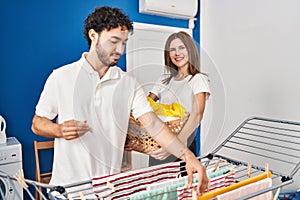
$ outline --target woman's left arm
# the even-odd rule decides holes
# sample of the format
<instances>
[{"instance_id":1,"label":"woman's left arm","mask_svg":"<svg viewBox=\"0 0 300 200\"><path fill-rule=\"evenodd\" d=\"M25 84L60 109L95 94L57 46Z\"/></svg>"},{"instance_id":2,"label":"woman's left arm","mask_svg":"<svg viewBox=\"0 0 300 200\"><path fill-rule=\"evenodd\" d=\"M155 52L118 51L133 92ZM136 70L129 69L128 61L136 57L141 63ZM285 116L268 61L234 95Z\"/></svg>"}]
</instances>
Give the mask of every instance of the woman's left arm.
<instances>
[{"instance_id":1,"label":"woman's left arm","mask_svg":"<svg viewBox=\"0 0 300 200\"><path fill-rule=\"evenodd\" d=\"M195 95L194 96L192 108L192 112L183 128L177 136L180 141L186 145L187 145L187 140L188 138L194 131L198 126L203 117L204 109L205 111L206 97L207 93L206 92L202 92ZM159 160L163 160L165 159L172 154L169 153L169 152L162 148L161 148L149 154L154 158Z\"/></svg>"},{"instance_id":2,"label":"woman's left arm","mask_svg":"<svg viewBox=\"0 0 300 200\"><path fill-rule=\"evenodd\" d=\"M205 92L201 92L194 95L194 97L192 107L192 111L186 123L183 128L180 132L178 136L178 137L182 142L186 144L187 142L188 137L191 135L198 126L202 119L205 108L206 102L206 97L207 93Z\"/></svg>"}]
</instances>

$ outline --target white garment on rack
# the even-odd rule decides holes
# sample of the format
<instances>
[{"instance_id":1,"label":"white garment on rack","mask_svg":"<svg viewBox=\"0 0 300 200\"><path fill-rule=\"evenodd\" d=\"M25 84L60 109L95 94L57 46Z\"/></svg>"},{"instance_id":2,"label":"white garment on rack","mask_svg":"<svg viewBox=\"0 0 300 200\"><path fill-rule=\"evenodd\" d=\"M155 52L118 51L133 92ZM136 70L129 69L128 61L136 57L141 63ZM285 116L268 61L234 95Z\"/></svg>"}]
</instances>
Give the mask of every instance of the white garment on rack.
<instances>
[{"instance_id":1,"label":"white garment on rack","mask_svg":"<svg viewBox=\"0 0 300 200\"><path fill-rule=\"evenodd\" d=\"M249 194L257 192L264 189L268 188L272 186L272 180L271 178L267 178L262 180L261 180L244 186L231 191L217 196L217 200L230 200L239 198ZM272 191L265 193L254 197L250 199L252 200L271 200L272 198Z\"/></svg>"}]
</instances>

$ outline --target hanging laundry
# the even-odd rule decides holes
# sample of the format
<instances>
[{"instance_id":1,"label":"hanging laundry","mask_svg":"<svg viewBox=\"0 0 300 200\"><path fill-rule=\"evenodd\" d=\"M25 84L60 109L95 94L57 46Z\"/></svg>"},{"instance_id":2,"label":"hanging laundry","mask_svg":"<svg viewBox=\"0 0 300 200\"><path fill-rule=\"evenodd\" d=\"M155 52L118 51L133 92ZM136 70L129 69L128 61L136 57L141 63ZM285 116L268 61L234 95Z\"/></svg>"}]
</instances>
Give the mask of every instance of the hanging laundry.
<instances>
[{"instance_id":1,"label":"hanging laundry","mask_svg":"<svg viewBox=\"0 0 300 200\"><path fill-rule=\"evenodd\" d=\"M260 180L262 180L266 178L272 177L272 173L269 171L258 175L244 180L236 183L229 186L213 190L206 193L198 197L198 200L208 200L217 196L233 190L249 184L256 182Z\"/></svg>"},{"instance_id":2,"label":"hanging laundry","mask_svg":"<svg viewBox=\"0 0 300 200\"><path fill-rule=\"evenodd\" d=\"M110 175L100 177L96 177L92 179L93 190L95 194L98 198L109 199L117 199L126 197L137 192L146 190L146 186L153 183L174 179L180 176L180 166L179 162L171 162L173 163L168 163L147 168L143 169Z\"/></svg>"},{"instance_id":3,"label":"hanging laundry","mask_svg":"<svg viewBox=\"0 0 300 200\"><path fill-rule=\"evenodd\" d=\"M230 170L225 174L220 174L220 176L215 176L215 177L210 179L210 186L208 191L211 191L220 188L226 187L235 183L236 181L235 176L235 172L234 170ZM193 199L193 191L195 191L197 184L193 183L191 187L187 188L185 186L177 188L177 194L178 200L188 200ZM215 174L218 174L218 172L215 172Z\"/></svg>"},{"instance_id":4,"label":"hanging laundry","mask_svg":"<svg viewBox=\"0 0 300 200\"><path fill-rule=\"evenodd\" d=\"M193 182L192 187L187 189L187 176L156 183L151 184L147 186L147 190L135 193L130 196L131 200L153 200L176 199L186 199L184 198L191 199L193 196L193 189L197 188L198 179L198 175L194 174ZM235 173L232 167L227 167L218 171L207 174L211 181L211 184L215 185L217 184L222 185L220 180L224 180L224 185L228 185L228 182L235 183L235 179L234 177ZM222 178L226 176L228 178ZM229 179L233 179L230 182ZM228 173L231 172L231 174Z\"/></svg>"},{"instance_id":5,"label":"hanging laundry","mask_svg":"<svg viewBox=\"0 0 300 200\"><path fill-rule=\"evenodd\" d=\"M186 185L187 181L187 176L186 176L184 177L183 177L172 179L157 183L154 183L147 186L147 190L145 191L138 192L130 196L130 200L140 200L138 199L147 200L156 200L173 199L177 199L177 188ZM197 185L198 179L198 175L194 173L193 179L193 183Z\"/></svg>"},{"instance_id":6,"label":"hanging laundry","mask_svg":"<svg viewBox=\"0 0 300 200\"><path fill-rule=\"evenodd\" d=\"M254 193L261 190L268 188L272 186L272 180L271 178L268 178L249 184L236 189L223 194L216 196L217 200L230 200L239 198L249 194ZM272 200L273 194L272 196L272 191L269 191L269 192L256 196L250 199L251 200Z\"/></svg>"}]
</instances>

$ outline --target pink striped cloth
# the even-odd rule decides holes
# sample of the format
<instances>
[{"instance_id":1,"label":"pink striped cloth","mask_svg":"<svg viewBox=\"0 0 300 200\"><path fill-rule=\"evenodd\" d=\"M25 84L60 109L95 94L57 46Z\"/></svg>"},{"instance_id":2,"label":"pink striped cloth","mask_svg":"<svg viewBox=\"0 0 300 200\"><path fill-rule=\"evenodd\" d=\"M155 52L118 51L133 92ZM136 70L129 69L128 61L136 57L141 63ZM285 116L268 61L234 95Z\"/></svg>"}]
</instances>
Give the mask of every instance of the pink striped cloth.
<instances>
[{"instance_id":1,"label":"pink striped cloth","mask_svg":"<svg viewBox=\"0 0 300 200\"><path fill-rule=\"evenodd\" d=\"M180 176L180 166L179 162L173 162L137 170L120 173L99 177L94 177L92 180L93 190L95 194L98 198L105 199L118 199L128 197L132 194L137 192L146 190L147 185L164 181L176 178Z\"/></svg>"},{"instance_id":2,"label":"pink striped cloth","mask_svg":"<svg viewBox=\"0 0 300 200\"><path fill-rule=\"evenodd\" d=\"M217 196L217 200L229 200L236 199L255 192L268 188L272 186L272 180L271 178L267 178L262 180L261 180L244 186L228 192ZM254 197L250 199L252 200L269 200L273 199L272 191L270 191L268 192Z\"/></svg>"},{"instance_id":3,"label":"pink striped cloth","mask_svg":"<svg viewBox=\"0 0 300 200\"><path fill-rule=\"evenodd\" d=\"M233 170L227 173L210 179L210 184L209 191L228 186L235 183L236 182L235 175L235 171ZM196 183L192 183L194 184L189 188L186 188L185 186L177 188L177 194L178 200L186 200L197 199L197 197L193 196L193 189L195 192L195 190L197 186L197 181Z\"/></svg>"},{"instance_id":4,"label":"pink striped cloth","mask_svg":"<svg viewBox=\"0 0 300 200\"><path fill-rule=\"evenodd\" d=\"M223 175L218 176L211 179L210 180L209 191L215 190L216 189L225 187L233 184L236 183L235 175L235 171L233 170Z\"/></svg>"}]
</instances>

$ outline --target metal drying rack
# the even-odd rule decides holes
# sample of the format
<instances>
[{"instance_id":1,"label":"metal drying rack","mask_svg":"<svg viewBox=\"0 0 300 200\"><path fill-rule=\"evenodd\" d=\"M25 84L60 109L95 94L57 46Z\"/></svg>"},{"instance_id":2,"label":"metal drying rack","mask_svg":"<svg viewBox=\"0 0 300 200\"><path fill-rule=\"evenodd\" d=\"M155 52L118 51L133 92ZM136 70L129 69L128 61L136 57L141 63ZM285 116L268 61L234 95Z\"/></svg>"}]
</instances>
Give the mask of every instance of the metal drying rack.
<instances>
[{"instance_id":1,"label":"metal drying rack","mask_svg":"<svg viewBox=\"0 0 300 200\"><path fill-rule=\"evenodd\" d=\"M294 182L293 178L299 169L300 167L300 123L291 121L281 120L259 117L252 117L247 119L239 125L237 129L231 134L213 151L201 159L205 166L209 169L216 167L222 168L228 165L232 165L236 166L237 170L236 174L237 180L241 181L247 179L249 175L254 176L265 171L266 170L265 166L267 163L272 174L272 187L240 198L241 199L249 199L253 197L269 191L274 191L274 199L277 199L281 189L286 186Z\"/></svg>"}]
</instances>

